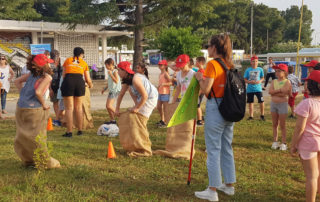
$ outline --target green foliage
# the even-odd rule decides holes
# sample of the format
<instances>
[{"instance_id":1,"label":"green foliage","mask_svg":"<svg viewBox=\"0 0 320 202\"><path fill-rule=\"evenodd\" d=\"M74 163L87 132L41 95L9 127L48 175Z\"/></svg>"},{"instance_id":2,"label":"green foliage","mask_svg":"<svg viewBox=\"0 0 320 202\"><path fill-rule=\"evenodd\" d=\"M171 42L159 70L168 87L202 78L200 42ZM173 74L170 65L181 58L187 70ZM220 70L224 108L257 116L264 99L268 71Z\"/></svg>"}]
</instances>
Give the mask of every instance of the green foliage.
<instances>
[{"instance_id":1,"label":"green foliage","mask_svg":"<svg viewBox=\"0 0 320 202\"><path fill-rule=\"evenodd\" d=\"M281 12L283 17L286 21L286 27L284 31L284 41L298 41L299 30L300 16L300 8L297 6L292 6L285 11ZM312 11L308 9L307 5L304 5L303 10L303 20L301 34L301 41L303 44L310 45L310 44L312 40L311 36L313 30L311 29L312 19Z\"/></svg>"},{"instance_id":2,"label":"green foliage","mask_svg":"<svg viewBox=\"0 0 320 202\"><path fill-rule=\"evenodd\" d=\"M201 38L202 42L202 45L204 45L208 44L208 42L211 38L211 36L215 35L220 33L219 30L215 29L209 29L201 27L199 28L192 33L194 34L200 38Z\"/></svg>"},{"instance_id":3,"label":"green foliage","mask_svg":"<svg viewBox=\"0 0 320 202\"><path fill-rule=\"evenodd\" d=\"M169 59L175 59L178 55L182 54L186 54L190 56L191 57L195 57L200 55L202 53L200 53L202 41L198 36L192 34L191 30L193 29L191 27L185 28L179 28L171 27L162 31L161 32L156 40L157 45L158 43L158 48L163 52L165 57Z\"/></svg>"},{"instance_id":4,"label":"green foliage","mask_svg":"<svg viewBox=\"0 0 320 202\"><path fill-rule=\"evenodd\" d=\"M52 151L52 147L49 143L47 148L47 145L46 138L43 134L39 133L41 134L37 135L35 140L37 144L37 148L34 150L34 154L33 159L34 157L35 166L38 172L38 174L42 173L46 168L47 170L47 164L50 157L50 152Z\"/></svg>"},{"instance_id":5,"label":"green foliage","mask_svg":"<svg viewBox=\"0 0 320 202\"><path fill-rule=\"evenodd\" d=\"M23 21L21 20L30 21L40 18L42 16L38 13L36 11L33 7L34 5L34 0L0 0L0 19L13 20L18 20Z\"/></svg>"},{"instance_id":6,"label":"green foliage","mask_svg":"<svg viewBox=\"0 0 320 202\"><path fill-rule=\"evenodd\" d=\"M297 50L297 45L298 43L296 42L291 41L287 42L284 42L276 44L272 47L273 48L268 51L272 53L290 52L296 52ZM300 43L300 49L303 48L303 44Z\"/></svg>"}]
</instances>

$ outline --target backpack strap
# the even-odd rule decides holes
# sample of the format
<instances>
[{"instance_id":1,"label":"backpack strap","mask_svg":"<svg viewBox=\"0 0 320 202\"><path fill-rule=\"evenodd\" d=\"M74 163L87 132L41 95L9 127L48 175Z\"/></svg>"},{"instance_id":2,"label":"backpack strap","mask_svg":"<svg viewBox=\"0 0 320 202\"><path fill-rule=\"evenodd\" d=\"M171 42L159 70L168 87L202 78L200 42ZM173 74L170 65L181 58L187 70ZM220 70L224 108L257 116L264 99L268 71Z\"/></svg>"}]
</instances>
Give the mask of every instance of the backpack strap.
<instances>
[{"instance_id":1,"label":"backpack strap","mask_svg":"<svg viewBox=\"0 0 320 202\"><path fill-rule=\"evenodd\" d=\"M225 64L222 60L221 58L216 58L213 60L216 60L223 68L226 73L227 76L227 72L228 70ZM213 93L215 100L217 104L218 105L219 105L217 101L217 100L214 90L213 92L213 87L212 85L211 90L208 96L208 99L211 99L211 91Z\"/></svg>"}]
</instances>

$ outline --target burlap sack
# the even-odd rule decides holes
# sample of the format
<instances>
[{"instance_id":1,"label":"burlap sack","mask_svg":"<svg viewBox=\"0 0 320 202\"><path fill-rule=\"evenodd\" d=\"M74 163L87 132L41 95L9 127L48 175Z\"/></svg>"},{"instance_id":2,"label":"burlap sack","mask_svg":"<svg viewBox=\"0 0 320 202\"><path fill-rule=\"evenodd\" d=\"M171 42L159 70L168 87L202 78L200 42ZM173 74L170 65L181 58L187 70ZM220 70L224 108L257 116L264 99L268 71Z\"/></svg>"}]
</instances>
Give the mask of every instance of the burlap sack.
<instances>
[{"instance_id":1,"label":"burlap sack","mask_svg":"<svg viewBox=\"0 0 320 202\"><path fill-rule=\"evenodd\" d=\"M147 128L147 126L148 118L138 113L134 113L126 112L121 114L118 120L120 145L121 144L123 148L123 149L127 151L128 155L133 157L148 156L152 156L151 146L151 142L149 139L149 134Z\"/></svg>"},{"instance_id":2,"label":"burlap sack","mask_svg":"<svg viewBox=\"0 0 320 202\"><path fill-rule=\"evenodd\" d=\"M37 135L41 134L41 139L46 143L47 139L47 133L46 129L47 125L47 121L49 116L49 110L44 110L41 108L37 108L33 109L29 108L19 108L17 105L15 114L16 118L16 136L14 142L14 149L17 154L21 159L24 165L28 166L30 165L34 165L34 161L33 157L34 155L34 151L38 146L35 140ZM47 158L48 156L47 168L55 168L60 167L60 163L55 159L49 156L50 155L46 152ZM43 149L47 152L47 144L44 144L45 145Z\"/></svg>"},{"instance_id":3,"label":"burlap sack","mask_svg":"<svg viewBox=\"0 0 320 202\"><path fill-rule=\"evenodd\" d=\"M191 148L192 140L193 124L193 120L190 120L186 122L185 123L174 126L167 129L167 133L165 150L157 150L153 152L153 154L157 154L173 158L177 158L190 159ZM166 109L165 114L166 123L168 123L175 111L179 103L175 103L173 104L169 104ZM193 150L193 157L195 153L195 150Z\"/></svg>"}]
</instances>

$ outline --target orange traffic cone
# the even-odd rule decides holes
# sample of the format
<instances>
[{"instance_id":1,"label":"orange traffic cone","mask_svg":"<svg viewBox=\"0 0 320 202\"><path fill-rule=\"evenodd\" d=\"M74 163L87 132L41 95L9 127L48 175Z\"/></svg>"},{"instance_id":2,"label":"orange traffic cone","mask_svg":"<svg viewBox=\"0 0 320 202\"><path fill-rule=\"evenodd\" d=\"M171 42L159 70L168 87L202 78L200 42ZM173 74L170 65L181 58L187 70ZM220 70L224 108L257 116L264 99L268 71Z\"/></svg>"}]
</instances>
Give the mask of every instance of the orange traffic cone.
<instances>
[{"instance_id":1,"label":"orange traffic cone","mask_svg":"<svg viewBox=\"0 0 320 202\"><path fill-rule=\"evenodd\" d=\"M116 156L113 145L111 141L109 141L108 149L108 153L107 158L109 159L116 158Z\"/></svg>"},{"instance_id":2,"label":"orange traffic cone","mask_svg":"<svg viewBox=\"0 0 320 202\"><path fill-rule=\"evenodd\" d=\"M47 131L52 131L53 129L52 119L49 117L47 125Z\"/></svg>"}]
</instances>

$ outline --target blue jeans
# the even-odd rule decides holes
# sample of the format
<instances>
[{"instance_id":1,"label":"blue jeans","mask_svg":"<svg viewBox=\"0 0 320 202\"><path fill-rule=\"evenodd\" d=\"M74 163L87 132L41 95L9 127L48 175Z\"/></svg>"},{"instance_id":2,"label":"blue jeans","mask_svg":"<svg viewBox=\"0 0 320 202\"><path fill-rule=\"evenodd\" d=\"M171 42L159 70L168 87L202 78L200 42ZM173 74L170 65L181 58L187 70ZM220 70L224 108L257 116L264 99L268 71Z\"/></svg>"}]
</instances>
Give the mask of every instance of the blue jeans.
<instances>
[{"instance_id":1,"label":"blue jeans","mask_svg":"<svg viewBox=\"0 0 320 202\"><path fill-rule=\"evenodd\" d=\"M1 89L1 104L2 110L5 110L6 103L6 99L7 93L4 89Z\"/></svg>"},{"instance_id":2,"label":"blue jeans","mask_svg":"<svg viewBox=\"0 0 320 202\"><path fill-rule=\"evenodd\" d=\"M207 151L207 165L209 180L209 187L220 187L222 184L221 170L224 178L224 182L227 184L236 183L235 166L232 146L233 132L234 123L225 121L218 110L218 106L214 98L207 100L206 106L205 129L205 140ZM217 100L219 104L223 100L218 98Z\"/></svg>"}]
</instances>

